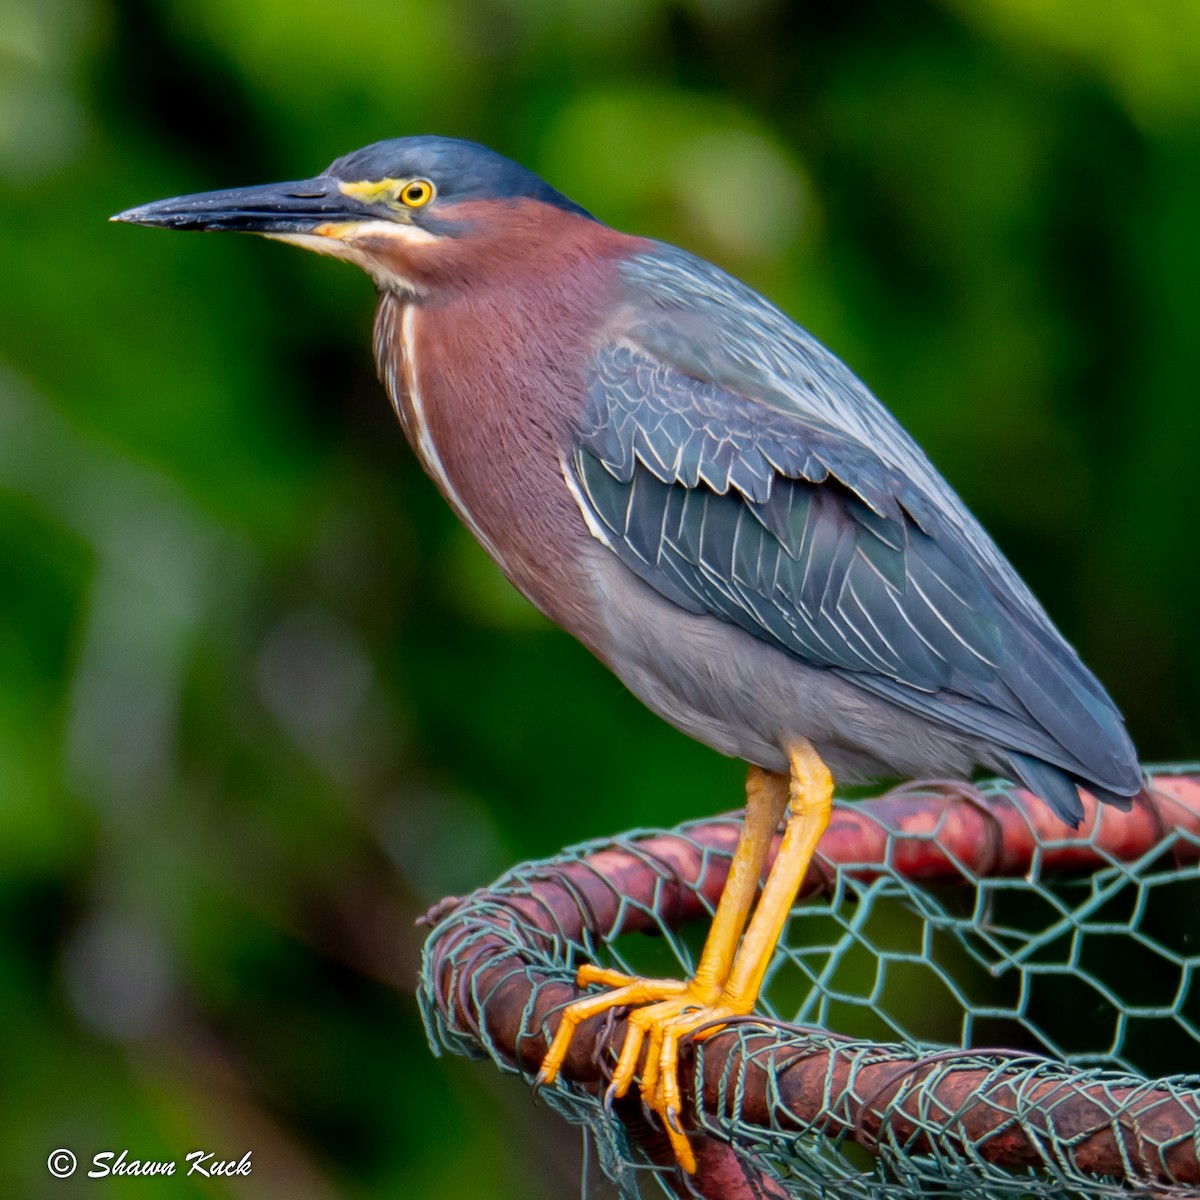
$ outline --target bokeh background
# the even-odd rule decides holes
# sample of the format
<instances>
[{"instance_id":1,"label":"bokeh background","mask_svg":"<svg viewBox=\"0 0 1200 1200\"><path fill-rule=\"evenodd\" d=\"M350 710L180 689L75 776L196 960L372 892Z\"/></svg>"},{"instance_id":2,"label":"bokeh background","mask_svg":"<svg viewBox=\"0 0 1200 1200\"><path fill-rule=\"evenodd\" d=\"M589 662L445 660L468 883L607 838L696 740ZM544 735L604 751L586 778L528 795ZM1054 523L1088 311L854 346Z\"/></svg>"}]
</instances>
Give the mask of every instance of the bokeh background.
<instances>
[{"instance_id":1,"label":"bokeh background","mask_svg":"<svg viewBox=\"0 0 1200 1200\"><path fill-rule=\"evenodd\" d=\"M1114 694L1146 759L1191 757L1200 749L1196 526L1200 383L1200 6L1192 0L879 0L855 5L779 0L7 0L0 8L0 1188L5 1196L555 1197L579 1194L580 1142L488 1067L429 1056L412 995L425 906L574 840L718 811L739 803L742 770L661 725L580 649L517 598L441 502L403 443L370 361L371 285L354 270L255 239L184 236L104 224L109 213L168 194L311 175L340 153L381 137L431 131L479 139L526 163L608 222L687 245L747 278L845 357L925 445ZM53 1181L44 1162L56 1146L167 1160L199 1147L255 1161L249 1181Z\"/></svg>"}]
</instances>

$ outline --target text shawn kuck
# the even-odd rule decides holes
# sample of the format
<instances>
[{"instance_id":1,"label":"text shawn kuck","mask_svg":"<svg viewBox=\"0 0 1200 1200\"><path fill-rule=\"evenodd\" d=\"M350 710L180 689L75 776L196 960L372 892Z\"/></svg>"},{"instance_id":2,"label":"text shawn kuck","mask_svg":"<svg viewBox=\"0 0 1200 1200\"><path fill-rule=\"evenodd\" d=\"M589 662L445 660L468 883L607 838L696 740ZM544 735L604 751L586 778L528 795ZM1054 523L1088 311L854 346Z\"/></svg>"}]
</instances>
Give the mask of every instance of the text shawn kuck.
<instances>
[{"instance_id":1,"label":"text shawn kuck","mask_svg":"<svg viewBox=\"0 0 1200 1200\"><path fill-rule=\"evenodd\" d=\"M88 1172L89 1177L174 1175L179 1165L173 1161L129 1160L126 1151L122 1150L118 1156L112 1151L97 1152L92 1158L92 1168ZM240 1160L214 1160L214 1153L197 1150L186 1155L184 1161L187 1167L185 1176L198 1175L206 1177L231 1176L249 1176L252 1171L252 1151L247 1151Z\"/></svg>"}]
</instances>

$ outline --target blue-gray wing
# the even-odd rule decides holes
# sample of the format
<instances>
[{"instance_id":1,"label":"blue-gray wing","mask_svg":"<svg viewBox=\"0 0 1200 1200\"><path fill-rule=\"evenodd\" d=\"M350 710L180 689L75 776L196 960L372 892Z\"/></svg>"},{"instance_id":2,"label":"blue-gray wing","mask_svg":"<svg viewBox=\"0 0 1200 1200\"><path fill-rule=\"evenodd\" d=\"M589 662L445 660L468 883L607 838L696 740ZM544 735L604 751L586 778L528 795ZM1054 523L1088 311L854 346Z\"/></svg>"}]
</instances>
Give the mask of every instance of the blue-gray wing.
<instances>
[{"instance_id":1,"label":"blue-gray wing","mask_svg":"<svg viewBox=\"0 0 1200 1200\"><path fill-rule=\"evenodd\" d=\"M1140 785L1135 756L1114 706L977 525L909 439L886 456L875 447L895 423L840 363L746 288L745 295L785 326L758 334L776 356L795 351L795 362L756 363L753 331L738 330L736 345L721 350L730 329L723 313L661 284L675 278L652 262L650 294L660 307L656 320L632 323L595 352L571 462L592 525L624 563L658 592L689 611L714 614L812 665L828 669L880 697L995 745L1033 783L1069 818L1079 814L1070 780L1044 778L1046 763L1105 791L1128 795ZM708 269L720 286L739 286L698 260L682 259L686 269ZM915 467L902 458L909 448L920 460ZM842 375L859 391L847 397ZM864 395L873 409L859 412Z\"/></svg>"},{"instance_id":2,"label":"blue-gray wing","mask_svg":"<svg viewBox=\"0 0 1200 1200\"><path fill-rule=\"evenodd\" d=\"M1004 654L999 625L983 588L953 563L904 506L924 507L905 481L859 445L830 429L767 409L688 376L619 344L596 354L588 407L573 459L583 493L613 547L628 566L659 591L690 611L714 613L820 666L881 675L924 691L937 691L968 679L992 679Z\"/></svg>"}]
</instances>

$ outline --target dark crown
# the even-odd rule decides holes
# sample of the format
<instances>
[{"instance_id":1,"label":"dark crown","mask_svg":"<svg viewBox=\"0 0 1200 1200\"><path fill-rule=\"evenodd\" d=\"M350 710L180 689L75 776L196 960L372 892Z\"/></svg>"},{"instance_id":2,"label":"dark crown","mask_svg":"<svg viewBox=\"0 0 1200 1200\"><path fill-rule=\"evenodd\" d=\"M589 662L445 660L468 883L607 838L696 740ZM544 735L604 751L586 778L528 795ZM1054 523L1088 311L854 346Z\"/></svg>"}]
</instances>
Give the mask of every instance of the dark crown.
<instances>
[{"instance_id":1,"label":"dark crown","mask_svg":"<svg viewBox=\"0 0 1200 1200\"><path fill-rule=\"evenodd\" d=\"M324 172L344 182L372 181L386 179L429 178L443 200L530 198L587 217L591 215L527 169L482 145L469 141L430 135L423 135L380 141L341 157Z\"/></svg>"}]
</instances>

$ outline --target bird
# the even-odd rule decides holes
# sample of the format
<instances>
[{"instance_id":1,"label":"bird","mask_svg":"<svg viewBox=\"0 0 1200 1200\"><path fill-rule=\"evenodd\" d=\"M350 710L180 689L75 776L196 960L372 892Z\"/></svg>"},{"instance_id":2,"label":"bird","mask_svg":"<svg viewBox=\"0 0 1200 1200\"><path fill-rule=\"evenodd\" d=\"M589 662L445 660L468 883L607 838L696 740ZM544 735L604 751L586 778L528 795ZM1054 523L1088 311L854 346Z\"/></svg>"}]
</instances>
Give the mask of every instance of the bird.
<instances>
[{"instance_id":1,"label":"bird","mask_svg":"<svg viewBox=\"0 0 1200 1200\"><path fill-rule=\"evenodd\" d=\"M694 1172L696 1158L680 1119L679 1043L753 1011L777 943L831 811L833 787L898 777L962 777L987 770L1026 786L1070 826L1085 816L1078 789L1127 810L1145 782L1121 713L975 518L899 423L842 361L768 300L724 270L678 247L612 228L520 164L476 142L427 134L380 141L339 158L314 178L181 196L129 209L111 220L146 226L258 234L359 265L378 289L373 349L380 378L416 456L450 506L512 583L540 610L584 644L652 711L699 742L748 763L744 820L707 940L689 979L643 978L584 963L543 1058L537 1083L554 1085L580 1023L617 1007L630 1013L608 1093L622 1097L634 1084L667 1133L679 1168ZM781 843L763 879L771 845L782 824Z\"/></svg>"}]
</instances>

